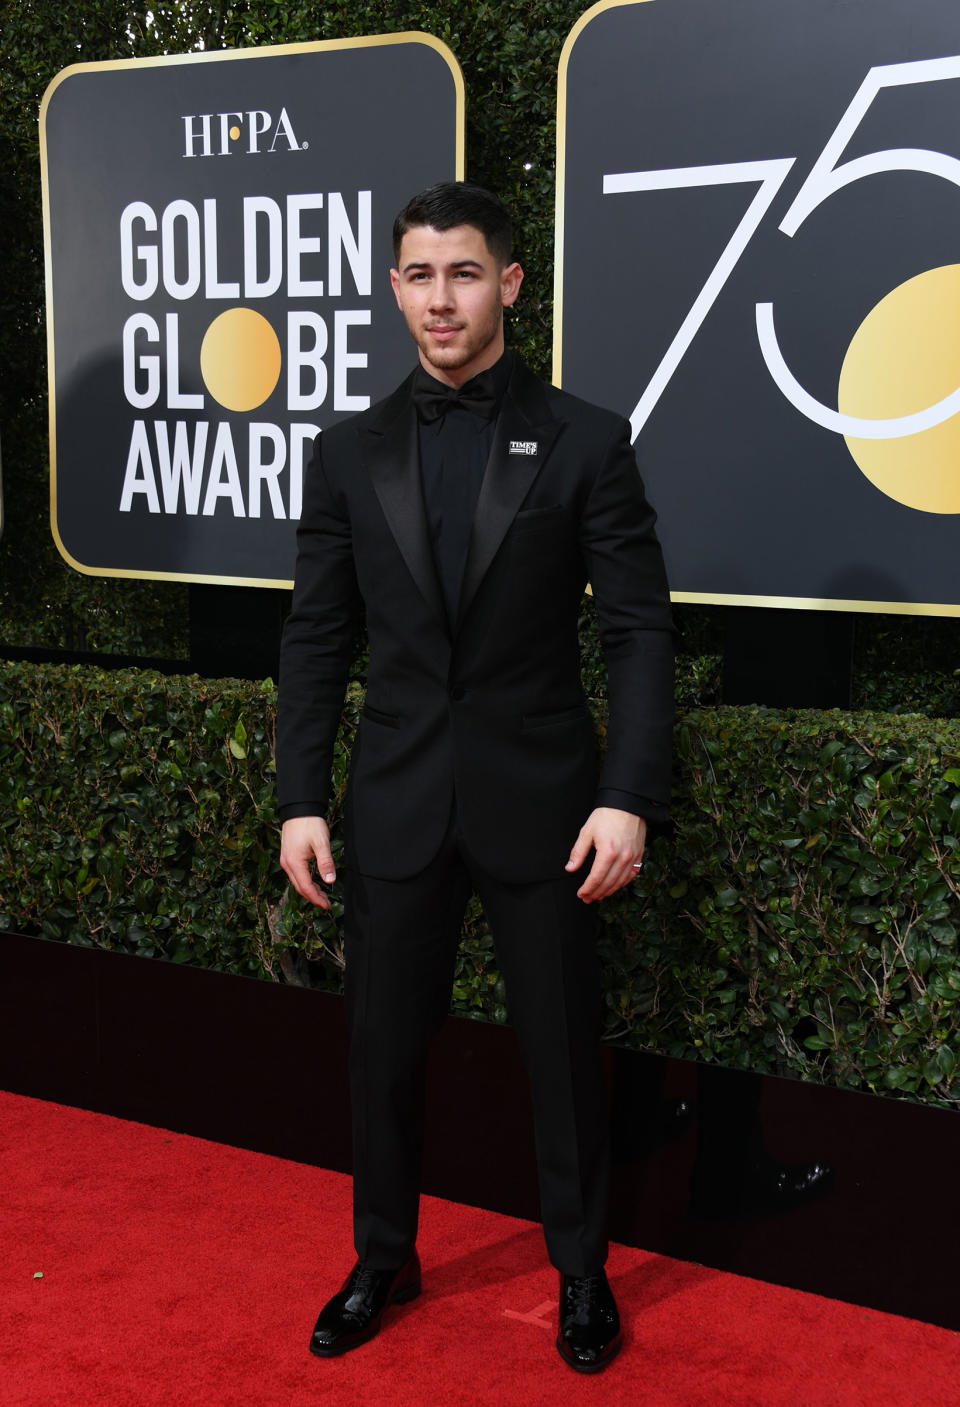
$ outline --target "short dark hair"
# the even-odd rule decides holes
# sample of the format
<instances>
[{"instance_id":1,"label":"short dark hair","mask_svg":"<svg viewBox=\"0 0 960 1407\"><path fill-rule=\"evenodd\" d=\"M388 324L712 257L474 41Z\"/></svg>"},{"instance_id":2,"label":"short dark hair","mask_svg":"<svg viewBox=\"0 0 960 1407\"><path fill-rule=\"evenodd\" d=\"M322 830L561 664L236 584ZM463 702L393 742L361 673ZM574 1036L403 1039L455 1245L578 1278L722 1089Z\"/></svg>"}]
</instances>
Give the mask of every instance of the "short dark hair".
<instances>
[{"instance_id":1,"label":"short dark hair","mask_svg":"<svg viewBox=\"0 0 960 1407\"><path fill-rule=\"evenodd\" d=\"M461 225L471 225L482 233L488 250L502 268L511 261L513 242L513 219L499 198L484 188L467 182L458 181L435 184L413 197L395 219L393 227L394 261L399 262L400 245L405 234L413 227L428 226L442 232Z\"/></svg>"}]
</instances>

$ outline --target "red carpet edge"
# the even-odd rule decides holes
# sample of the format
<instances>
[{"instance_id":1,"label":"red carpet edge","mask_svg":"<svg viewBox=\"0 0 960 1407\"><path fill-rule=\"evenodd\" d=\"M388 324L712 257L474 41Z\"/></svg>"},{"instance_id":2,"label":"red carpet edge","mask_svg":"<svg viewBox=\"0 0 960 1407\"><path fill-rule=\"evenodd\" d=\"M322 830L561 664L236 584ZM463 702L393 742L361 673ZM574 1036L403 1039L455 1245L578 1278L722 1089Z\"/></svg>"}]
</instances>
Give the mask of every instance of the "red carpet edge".
<instances>
[{"instance_id":1,"label":"red carpet edge","mask_svg":"<svg viewBox=\"0 0 960 1407\"><path fill-rule=\"evenodd\" d=\"M424 1293L416 1302L390 1312L377 1339L341 1359L317 1360L306 1351L314 1317L352 1265L349 1179L342 1175L93 1113L0 1092L0 1404L52 1407L100 1404L146 1407L162 1404L361 1404L367 1407L437 1404L548 1404L562 1394L582 1402L651 1407L879 1407L954 1407L960 1397L960 1336L951 1331L616 1245L607 1265L625 1323L626 1345L613 1366L593 1379L572 1373L554 1349L557 1284L538 1225L433 1198L423 1199L419 1247L424 1269Z\"/></svg>"}]
</instances>

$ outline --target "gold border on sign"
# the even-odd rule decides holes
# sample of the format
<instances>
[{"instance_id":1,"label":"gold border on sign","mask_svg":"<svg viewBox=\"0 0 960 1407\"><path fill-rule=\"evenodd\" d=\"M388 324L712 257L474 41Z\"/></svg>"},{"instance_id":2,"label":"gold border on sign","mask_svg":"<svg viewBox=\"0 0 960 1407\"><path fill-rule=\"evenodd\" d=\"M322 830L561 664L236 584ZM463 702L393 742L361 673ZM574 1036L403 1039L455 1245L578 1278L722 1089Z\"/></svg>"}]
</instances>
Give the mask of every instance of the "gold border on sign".
<instances>
[{"instance_id":1,"label":"gold border on sign","mask_svg":"<svg viewBox=\"0 0 960 1407\"><path fill-rule=\"evenodd\" d=\"M562 386L562 333L567 82L568 67L574 45L587 25L601 13L611 9L652 2L652 0L599 0L580 17L570 31L562 48L558 70L556 146L554 320L552 378L554 385ZM960 616L960 604L946 604L767 595L672 591L671 598L676 603L748 606L781 609L821 610L925 616Z\"/></svg>"},{"instance_id":2,"label":"gold border on sign","mask_svg":"<svg viewBox=\"0 0 960 1407\"><path fill-rule=\"evenodd\" d=\"M292 589L292 580L86 566L75 559L65 546L59 534L56 513L56 411L52 268L51 261L52 245L46 133L46 117L51 97L63 82L74 75L113 70L218 62L368 47L416 43L437 51L449 67L455 90L455 179L463 180L465 172L465 86L462 70L454 53L441 39L422 31L405 31L389 34L254 47L72 64L63 69L51 81L44 92L39 114L48 364L48 414L51 532L58 551L69 565L82 574L100 577L118 577L194 583Z\"/></svg>"},{"instance_id":3,"label":"gold border on sign","mask_svg":"<svg viewBox=\"0 0 960 1407\"><path fill-rule=\"evenodd\" d=\"M565 176L567 81L568 67L574 44L588 24L601 13L610 9L643 3L651 3L651 0L599 0L577 19L564 41L558 66L557 115L556 123L554 275L552 381L559 388L562 384L562 334Z\"/></svg>"},{"instance_id":4,"label":"gold border on sign","mask_svg":"<svg viewBox=\"0 0 960 1407\"><path fill-rule=\"evenodd\" d=\"M750 595L744 594L704 593L677 591L671 593L671 600L678 603L746 606L770 608L926 616L960 616L960 603L924 603L852 599Z\"/></svg>"}]
</instances>

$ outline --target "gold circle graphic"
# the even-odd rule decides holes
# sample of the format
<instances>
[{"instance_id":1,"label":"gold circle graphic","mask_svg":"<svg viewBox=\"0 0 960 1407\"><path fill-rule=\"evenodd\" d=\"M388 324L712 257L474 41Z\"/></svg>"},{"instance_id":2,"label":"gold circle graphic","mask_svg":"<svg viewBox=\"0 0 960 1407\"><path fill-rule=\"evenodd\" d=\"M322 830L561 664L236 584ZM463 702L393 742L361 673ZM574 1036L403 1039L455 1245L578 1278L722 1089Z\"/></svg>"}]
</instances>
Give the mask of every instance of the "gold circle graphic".
<instances>
[{"instance_id":1,"label":"gold circle graphic","mask_svg":"<svg viewBox=\"0 0 960 1407\"><path fill-rule=\"evenodd\" d=\"M850 343L841 370L837 407L844 414L865 418L887 419L914 413L946 397L960 385L960 263L930 269L902 283L879 301L864 319ZM960 513L960 413L931 428L897 439L871 440L845 435L846 445L861 471L883 494L912 509L941 514Z\"/></svg>"},{"instance_id":2,"label":"gold circle graphic","mask_svg":"<svg viewBox=\"0 0 960 1407\"><path fill-rule=\"evenodd\" d=\"M277 384L281 369L281 349L276 333L265 317L250 308L238 307L223 312L209 325L202 342L200 356L201 373L208 391L219 404L232 411L250 411L261 405L270 396Z\"/></svg>"},{"instance_id":3,"label":"gold circle graphic","mask_svg":"<svg viewBox=\"0 0 960 1407\"><path fill-rule=\"evenodd\" d=\"M232 140L237 140L240 136L240 128L235 124L229 128L229 135Z\"/></svg>"}]
</instances>

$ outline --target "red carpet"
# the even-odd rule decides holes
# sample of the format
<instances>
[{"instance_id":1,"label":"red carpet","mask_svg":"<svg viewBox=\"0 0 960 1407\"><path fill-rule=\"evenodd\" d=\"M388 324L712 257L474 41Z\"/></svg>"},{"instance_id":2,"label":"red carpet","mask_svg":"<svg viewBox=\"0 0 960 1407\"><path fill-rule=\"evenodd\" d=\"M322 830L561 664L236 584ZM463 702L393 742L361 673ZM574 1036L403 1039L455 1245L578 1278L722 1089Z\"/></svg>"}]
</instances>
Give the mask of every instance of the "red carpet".
<instances>
[{"instance_id":1,"label":"red carpet","mask_svg":"<svg viewBox=\"0 0 960 1407\"><path fill-rule=\"evenodd\" d=\"M365 1407L447 1404L551 1404L561 1399L635 1407L894 1407L954 1407L960 1399L960 1336L948 1331L617 1246L608 1266L624 1317L627 1342L617 1362L596 1378L575 1375L553 1348L556 1277L545 1262L539 1227L431 1198L424 1201L420 1243L425 1289L419 1301L391 1313L380 1337L344 1358L318 1361L306 1349L315 1314L352 1264L347 1177L70 1108L0 1093L0 1403L38 1406L106 1404L140 1407L164 1404L348 1404Z\"/></svg>"}]
</instances>

